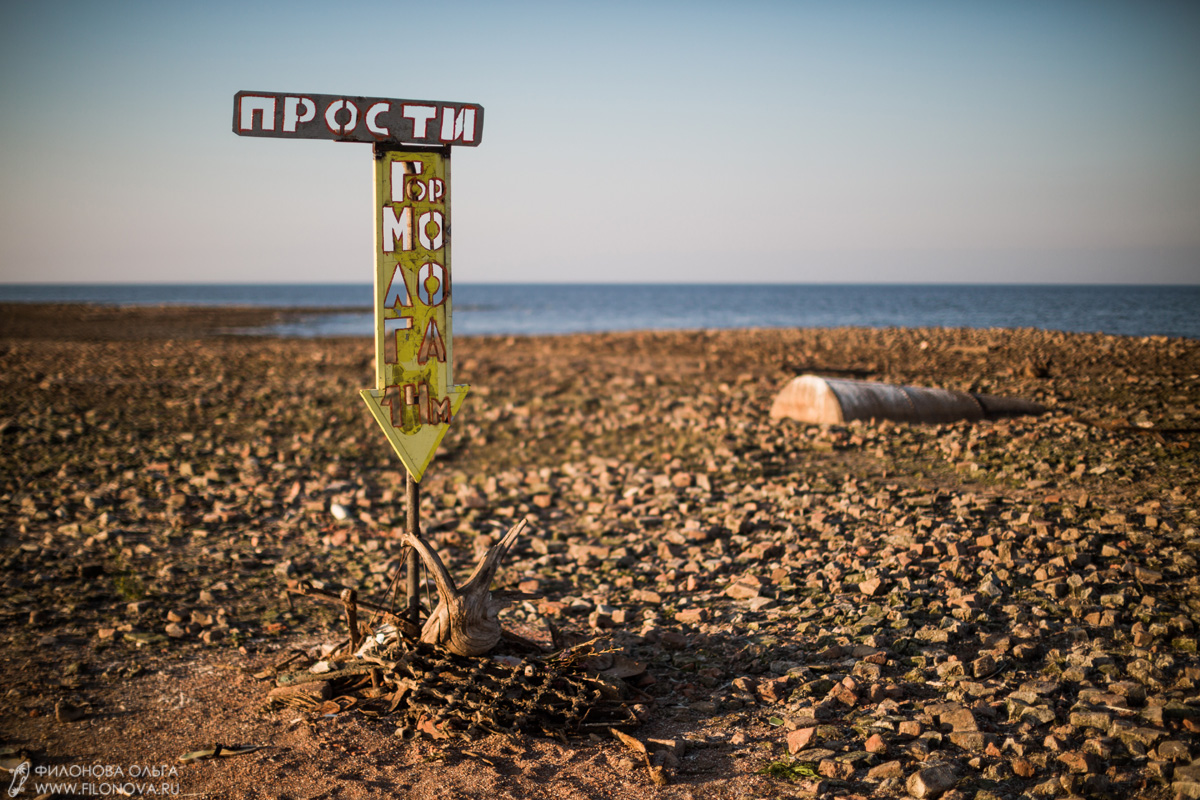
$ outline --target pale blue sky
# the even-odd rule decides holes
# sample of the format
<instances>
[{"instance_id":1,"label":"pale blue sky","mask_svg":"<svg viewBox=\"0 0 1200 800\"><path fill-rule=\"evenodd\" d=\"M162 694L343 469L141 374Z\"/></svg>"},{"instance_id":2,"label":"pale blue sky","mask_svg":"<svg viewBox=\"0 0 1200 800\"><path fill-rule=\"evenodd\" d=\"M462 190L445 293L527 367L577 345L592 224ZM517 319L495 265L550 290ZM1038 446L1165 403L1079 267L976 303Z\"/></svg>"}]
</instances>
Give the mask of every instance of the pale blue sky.
<instances>
[{"instance_id":1,"label":"pale blue sky","mask_svg":"<svg viewBox=\"0 0 1200 800\"><path fill-rule=\"evenodd\" d=\"M233 94L242 89L476 102L487 109L482 145L455 149L453 164L454 274L458 281L1061 282L1200 283L1200 4L1177 2L782 2L426 3L102 2L3 3L0 20L0 282L370 282L372 253L372 161L369 145L236 137L230 130Z\"/></svg>"}]
</instances>

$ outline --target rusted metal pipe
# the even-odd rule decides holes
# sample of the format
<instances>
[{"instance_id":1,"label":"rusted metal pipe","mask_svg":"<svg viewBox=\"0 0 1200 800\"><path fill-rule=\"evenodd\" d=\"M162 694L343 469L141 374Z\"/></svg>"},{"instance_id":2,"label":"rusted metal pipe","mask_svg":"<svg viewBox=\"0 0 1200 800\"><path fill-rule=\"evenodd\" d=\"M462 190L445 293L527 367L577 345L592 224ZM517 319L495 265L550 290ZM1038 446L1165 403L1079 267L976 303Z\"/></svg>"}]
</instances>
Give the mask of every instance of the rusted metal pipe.
<instances>
[{"instance_id":1,"label":"rusted metal pipe","mask_svg":"<svg viewBox=\"0 0 1200 800\"><path fill-rule=\"evenodd\" d=\"M340 598L343 602L350 639L350 652L356 651L361 640L361 635L358 624L357 607L357 591L351 588L345 588L340 594Z\"/></svg>"}]
</instances>

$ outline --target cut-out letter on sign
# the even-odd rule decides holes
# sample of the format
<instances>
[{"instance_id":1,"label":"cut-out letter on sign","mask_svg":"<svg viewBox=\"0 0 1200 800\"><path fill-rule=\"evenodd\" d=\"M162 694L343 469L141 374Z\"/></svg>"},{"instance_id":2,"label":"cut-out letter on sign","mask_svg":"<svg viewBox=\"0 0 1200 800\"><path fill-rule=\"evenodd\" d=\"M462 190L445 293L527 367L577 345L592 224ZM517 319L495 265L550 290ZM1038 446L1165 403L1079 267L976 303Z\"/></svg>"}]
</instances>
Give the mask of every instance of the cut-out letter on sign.
<instances>
[{"instance_id":1,"label":"cut-out letter on sign","mask_svg":"<svg viewBox=\"0 0 1200 800\"><path fill-rule=\"evenodd\" d=\"M400 266L396 264L384 295L383 308L392 308L398 312L401 307L410 308L412 304L404 273Z\"/></svg>"},{"instance_id":2,"label":"cut-out letter on sign","mask_svg":"<svg viewBox=\"0 0 1200 800\"><path fill-rule=\"evenodd\" d=\"M405 184L408 177L419 175L423 172L423 163L419 161L406 161L398 160L391 163L390 170L391 201L395 203L400 203L410 199L421 199L406 197ZM418 181L412 181L415 185L420 185Z\"/></svg>"},{"instance_id":3,"label":"cut-out letter on sign","mask_svg":"<svg viewBox=\"0 0 1200 800\"><path fill-rule=\"evenodd\" d=\"M358 109L354 104L346 100L337 100L330 104L325 113L324 117L329 130L338 135L343 135L353 131L357 127L358 115ZM339 112L344 110L348 113L348 120L344 123L338 123Z\"/></svg>"},{"instance_id":4,"label":"cut-out letter on sign","mask_svg":"<svg viewBox=\"0 0 1200 800\"><path fill-rule=\"evenodd\" d=\"M419 139L427 137L427 125L428 121L436 116L437 110L436 106L404 104L402 108L402 116L413 121L413 137Z\"/></svg>"},{"instance_id":5,"label":"cut-out letter on sign","mask_svg":"<svg viewBox=\"0 0 1200 800\"><path fill-rule=\"evenodd\" d=\"M400 387L392 385L385 388L383 396L379 401L381 405L389 407L390 415L390 420L393 427L402 428L403 424L403 403L400 394Z\"/></svg>"},{"instance_id":6,"label":"cut-out letter on sign","mask_svg":"<svg viewBox=\"0 0 1200 800\"><path fill-rule=\"evenodd\" d=\"M444 142L449 142L459 138L465 142L475 141L475 108L463 108L455 115L453 108L448 107L443 110L440 138Z\"/></svg>"},{"instance_id":7,"label":"cut-out letter on sign","mask_svg":"<svg viewBox=\"0 0 1200 800\"><path fill-rule=\"evenodd\" d=\"M298 123L308 122L314 119L316 111L315 104L308 97L288 97L284 98L283 131L288 132L296 132Z\"/></svg>"},{"instance_id":8,"label":"cut-out letter on sign","mask_svg":"<svg viewBox=\"0 0 1200 800\"><path fill-rule=\"evenodd\" d=\"M441 264L434 262L427 262L420 269L418 273L418 286L417 290L419 299L426 305L431 307L441 305L445 298L446 278L444 269Z\"/></svg>"},{"instance_id":9,"label":"cut-out letter on sign","mask_svg":"<svg viewBox=\"0 0 1200 800\"><path fill-rule=\"evenodd\" d=\"M418 363L423 366L432 355L438 361L444 363L446 359L446 349L439 330L435 321L431 318L427 325L418 353Z\"/></svg>"},{"instance_id":10,"label":"cut-out letter on sign","mask_svg":"<svg viewBox=\"0 0 1200 800\"><path fill-rule=\"evenodd\" d=\"M443 245L443 233L444 229L442 212L436 211L427 211L420 216L418 224L418 238L422 247L427 250L440 250Z\"/></svg>"},{"instance_id":11,"label":"cut-out letter on sign","mask_svg":"<svg viewBox=\"0 0 1200 800\"><path fill-rule=\"evenodd\" d=\"M436 178L431 178L428 183L428 198L431 203L441 203L445 195L445 184L443 180Z\"/></svg>"},{"instance_id":12,"label":"cut-out letter on sign","mask_svg":"<svg viewBox=\"0 0 1200 800\"><path fill-rule=\"evenodd\" d=\"M399 354L400 346L399 339L401 330L412 330L412 317L399 317L397 318L387 318L383 319L384 329L384 362L390 364L399 364Z\"/></svg>"},{"instance_id":13,"label":"cut-out letter on sign","mask_svg":"<svg viewBox=\"0 0 1200 800\"><path fill-rule=\"evenodd\" d=\"M422 424L438 424L451 422L451 404L449 398L438 400L429 390L428 383L422 382L419 387L419 406Z\"/></svg>"},{"instance_id":14,"label":"cut-out letter on sign","mask_svg":"<svg viewBox=\"0 0 1200 800\"><path fill-rule=\"evenodd\" d=\"M413 249L412 234L412 209L409 205L401 208L399 216L396 215L396 210L390 206L383 206L382 213L383 241L382 246L384 252L394 252L396 243L399 242L401 251L409 251Z\"/></svg>"},{"instance_id":15,"label":"cut-out letter on sign","mask_svg":"<svg viewBox=\"0 0 1200 800\"><path fill-rule=\"evenodd\" d=\"M276 101L274 97L243 95L240 99L240 105L239 126L241 130L249 131L254 129L254 114L258 112L260 119L260 129L266 131L273 131L275 127L275 113Z\"/></svg>"},{"instance_id":16,"label":"cut-out letter on sign","mask_svg":"<svg viewBox=\"0 0 1200 800\"><path fill-rule=\"evenodd\" d=\"M423 421L424 414L417 406L417 394L416 387L412 384L405 384L401 386L392 385L385 388L379 405L389 406L391 426L410 433L416 430ZM409 424L405 425L404 412L411 409L409 416Z\"/></svg>"},{"instance_id":17,"label":"cut-out letter on sign","mask_svg":"<svg viewBox=\"0 0 1200 800\"><path fill-rule=\"evenodd\" d=\"M391 134L387 128L379 125L377 120L378 114L390 111L390 103L386 102L379 102L371 106L368 110L365 117L365 123L369 131L374 135L378 137L385 137Z\"/></svg>"},{"instance_id":18,"label":"cut-out letter on sign","mask_svg":"<svg viewBox=\"0 0 1200 800\"><path fill-rule=\"evenodd\" d=\"M413 384L405 384L401 386L392 385L385 387L383 396L380 400L380 405L389 407L391 425L406 432L411 433L418 429L425 416L417 406L417 390ZM405 425L404 412L410 409L409 424Z\"/></svg>"}]
</instances>

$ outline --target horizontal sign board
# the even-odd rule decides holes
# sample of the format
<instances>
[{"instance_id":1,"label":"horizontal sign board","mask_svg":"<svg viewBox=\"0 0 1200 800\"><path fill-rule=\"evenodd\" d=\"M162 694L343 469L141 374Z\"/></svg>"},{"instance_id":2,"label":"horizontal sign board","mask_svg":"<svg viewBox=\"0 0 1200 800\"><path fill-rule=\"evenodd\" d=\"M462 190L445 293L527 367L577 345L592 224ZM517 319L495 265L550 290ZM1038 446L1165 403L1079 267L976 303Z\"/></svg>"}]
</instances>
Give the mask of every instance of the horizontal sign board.
<instances>
[{"instance_id":1,"label":"horizontal sign board","mask_svg":"<svg viewBox=\"0 0 1200 800\"><path fill-rule=\"evenodd\" d=\"M399 143L444 146L477 146L482 139L483 109L479 104L311 94L240 91L234 97L233 132L245 136L330 140L371 143Z\"/></svg>"}]
</instances>

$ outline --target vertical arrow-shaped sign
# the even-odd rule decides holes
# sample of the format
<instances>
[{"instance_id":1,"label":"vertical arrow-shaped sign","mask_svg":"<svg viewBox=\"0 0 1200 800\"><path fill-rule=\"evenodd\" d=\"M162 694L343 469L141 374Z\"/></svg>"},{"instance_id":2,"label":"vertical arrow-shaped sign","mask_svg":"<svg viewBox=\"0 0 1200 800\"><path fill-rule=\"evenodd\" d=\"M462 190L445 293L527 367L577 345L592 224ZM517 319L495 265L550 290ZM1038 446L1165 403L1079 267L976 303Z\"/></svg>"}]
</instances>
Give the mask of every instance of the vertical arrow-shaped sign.
<instances>
[{"instance_id":1,"label":"vertical arrow-shaped sign","mask_svg":"<svg viewBox=\"0 0 1200 800\"><path fill-rule=\"evenodd\" d=\"M375 177L375 259L374 296L376 387L359 393L414 480L420 481L470 387L453 385L449 200L450 162L447 151L378 150Z\"/></svg>"}]
</instances>

